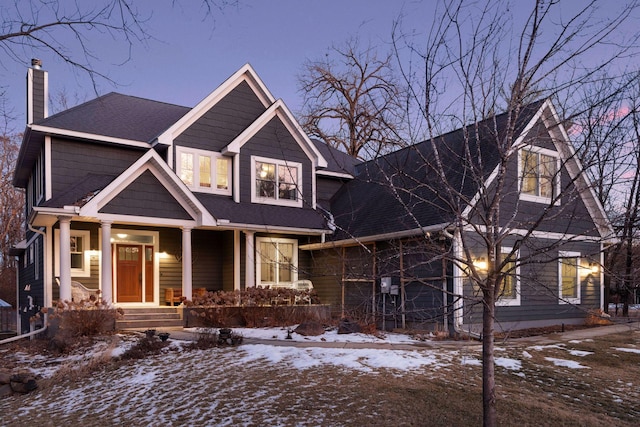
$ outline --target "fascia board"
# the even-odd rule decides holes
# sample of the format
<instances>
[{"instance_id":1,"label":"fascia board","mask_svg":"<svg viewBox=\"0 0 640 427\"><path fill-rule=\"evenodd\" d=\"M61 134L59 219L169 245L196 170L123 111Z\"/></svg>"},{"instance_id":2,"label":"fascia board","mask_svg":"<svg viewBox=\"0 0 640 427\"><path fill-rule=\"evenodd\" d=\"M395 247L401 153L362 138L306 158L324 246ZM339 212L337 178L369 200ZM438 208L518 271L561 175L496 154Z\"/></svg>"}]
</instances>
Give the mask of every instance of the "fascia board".
<instances>
[{"instance_id":1,"label":"fascia board","mask_svg":"<svg viewBox=\"0 0 640 427\"><path fill-rule=\"evenodd\" d=\"M442 223L413 229L400 231L352 238L326 242L322 243L316 243L301 245L298 247L303 250L316 250L339 247L356 245L396 239L412 237L422 235L422 234L444 230L450 226L450 223Z\"/></svg>"},{"instance_id":2,"label":"fascia board","mask_svg":"<svg viewBox=\"0 0 640 427\"><path fill-rule=\"evenodd\" d=\"M348 173L344 173L329 171L323 170L319 170L315 173L320 176L332 177L346 179L352 179L355 177L354 176Z\"/></svg>"},{"instance_id":3,"label":"fascia board","mask_svg":"<svg viewBox=\"0 0 640 427\"><path fill-rule=\"evenodd\" d=\"M37 125L30 125L29 127L34 131L43 133L49 135L63 136L73 138L83 139L101 142L107 142L121 145L130 146L149 149L152 146L147 142L106 136L82 132Z\"/></svg>"},{"instance_id":4,"label":"fascia board","mask_svg":"<svg viewBox=\"0 0 640 427\"><path fill-rule=\"evenodd\" d=\"M157 143L168 146L172 145L175 137L183 132L204 114L208 111L242 82L246 81L263 104L265 108L274 103L275 99L266 87L253 68L247 63L237 71L175 123L156 138Z\"/></svg>"}]
</instances>

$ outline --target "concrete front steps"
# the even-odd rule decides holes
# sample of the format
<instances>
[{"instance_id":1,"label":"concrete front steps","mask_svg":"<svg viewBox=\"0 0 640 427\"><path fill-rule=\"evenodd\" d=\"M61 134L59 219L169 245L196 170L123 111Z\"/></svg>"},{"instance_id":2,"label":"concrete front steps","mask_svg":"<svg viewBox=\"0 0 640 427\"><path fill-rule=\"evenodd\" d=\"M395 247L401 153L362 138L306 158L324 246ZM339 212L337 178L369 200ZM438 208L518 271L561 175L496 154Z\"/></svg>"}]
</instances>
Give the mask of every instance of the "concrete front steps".
<instances>
[{"instance_id":1,"label":"concrete front steps","mask_svg":"<svg viewBox=\"0 0 640 427\"><path fill-rule=\"evenodd\" d=\"M116 321L116 329L137 329L160 328L183 327L183 322L181 308L177 307L153 307L151 308L125 308L123 316Z\"/></svg>"}]
</instances>

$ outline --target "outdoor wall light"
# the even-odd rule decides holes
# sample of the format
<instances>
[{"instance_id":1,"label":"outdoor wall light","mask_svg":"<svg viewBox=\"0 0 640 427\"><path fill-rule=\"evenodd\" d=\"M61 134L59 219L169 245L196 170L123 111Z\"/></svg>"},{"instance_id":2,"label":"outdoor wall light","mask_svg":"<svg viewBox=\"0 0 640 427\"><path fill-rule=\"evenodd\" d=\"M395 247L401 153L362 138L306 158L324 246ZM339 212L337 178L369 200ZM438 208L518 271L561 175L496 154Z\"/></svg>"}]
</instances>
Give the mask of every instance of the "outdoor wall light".
<instances>
[{"instance_id":1,"label":"outdoor wall light","mask_svg":"<svg viewBox=\"0 0 640 427\"><path fill-rule=\"evenodd\" d=\"M599 271L599 266L597 263L591 262L589 264L589 268L592 274L597 274Z\"/></svg>"},{"instance_id":2,"label":"outdoor wall light","mask_svg":"<svg viewBox=\"0 0 640 427\"><path fill-rule=\"evenodd\" d=\"M474 259L473 262L474 267L478 270L482 270L483 271L487 270L488 266L488 264L485 258L484 257L481 257Z\"/></svg>"}]
</instances>

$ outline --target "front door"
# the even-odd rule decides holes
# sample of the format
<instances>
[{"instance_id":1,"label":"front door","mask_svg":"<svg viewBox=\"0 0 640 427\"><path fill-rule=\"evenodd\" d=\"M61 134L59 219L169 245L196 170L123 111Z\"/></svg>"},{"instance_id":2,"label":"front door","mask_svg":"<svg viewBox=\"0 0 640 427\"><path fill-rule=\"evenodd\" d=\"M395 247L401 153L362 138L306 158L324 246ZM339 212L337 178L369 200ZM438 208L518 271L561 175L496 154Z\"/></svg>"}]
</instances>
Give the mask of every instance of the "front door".
<instances>
[{"instance_id":1,"label":"front door","mask_svg":"<svg viewBox=\"0 0 640 427\"><path fill-rule=\"evenodd\" d=\"M143 245L116 244L117 276L116 275L117 287L117 302L143 302Z\"/></svg>"}]
</instances>

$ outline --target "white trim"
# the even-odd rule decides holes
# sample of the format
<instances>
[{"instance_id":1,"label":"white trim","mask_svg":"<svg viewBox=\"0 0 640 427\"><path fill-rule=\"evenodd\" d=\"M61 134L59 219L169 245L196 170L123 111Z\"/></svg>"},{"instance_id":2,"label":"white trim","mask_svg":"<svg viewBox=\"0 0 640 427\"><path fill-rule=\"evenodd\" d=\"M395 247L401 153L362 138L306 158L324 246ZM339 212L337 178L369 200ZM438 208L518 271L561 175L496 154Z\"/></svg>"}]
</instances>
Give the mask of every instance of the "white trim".
<instances>
[{"instance_id":1,"label":"white trim","mask_svg":"<svg viewBox=\"0 0 640 427\"><path fill-rule=\"evenodd\" d=\"M82 237L84 243L83 246L83 268L79 269L70 267L71 277L91 277L90 250L91 252L90 239L90 231L81 229L70 229L70 237ZM54 235L54 276L60 276L60 230L55 228Z\"/></svg>"},{"instance_id":2,"label":"white trim","mask_svg":"<svg viewBox=\"0 0 640 427\"><path fill-rule=\"evenodd\" d=\"M582 276L580 270L582 269L581 264L581 253L572 251L558 251L558 300L559 304L580 304L581 300L581 278ZM564 297L562 293L562 266L564 258L576 259L576 297Z\"/></svg>"},{"instance_id":3,"label":"white trim","mask_svg":"<svg viewBox=\"0 0 640 427\"><path fill-rule=\"evenodd\" d=\"M190 190L203 193L225 195L232 195L233 188L232 175L233 169L231 157L221 155L221 153L175 145L175 148L176 162L175 172L181 178L182 166L181 154L189 154L193 155L193 181L191 185L184 183ZM203 187L199 185L200 180L199 177L200 172L199 163L199 157L209 158L211 163L211 180L210 187ZM217 186L217 160L220 159L227 161L227 189L219 189Z\"/></svg>"},{"instance_id":4,"label":"white trim","mask_svg":"<svg viewBox=\"0 0 640 427\"><path fill-rule=\"evenodd\" d=\"M240 156L241 155L237 154L233 156L233 178L232 182L233 188L233 198L235 203L240 203Z\"/></svg>"},{"instance_id":5,"label":"white trim","mask_svg":"<svg viewBox=\"0 0 640 427\"><path fill-rule=\"evenodd\" d=\"M267 204L280 206L299 207L303 207L303 171L302 164L297 162L292 162L280 159L276 159L257 156L251 156L251 160L250 164L251 170L251 203ZM256 194L256 162L266 163L275 165L275 179L274 198L265 197L261 197ZM280 199L278 195L278 169L279 165L297 169L297 180L296 185L297 189L296 200L284 199Z\"/></svg>"},{"instance_id":6,"label":"white trim","mask_svg":"<svg viewBox=\"0 0 640 427\"><path fill-rule=\"evenodd\" d=\"M250 64L245 64L217 88L195 106L189 112L156 138L157 143L170 146L177 135L179 135L195 122L205 113L236 88L240 83L245 82L250 86L265 108L272 104L275 100L255 71Z\"/></svg>"},{"instance_id":7,"label":"white trim","mask_svg":"<svg viewBox=\"0 0 640 427\"><path fill-rule=\"evenodd\" d=\"M101 142L107 142L115 144L149 149L152 146L147 142L107 136L105 135L94 134L63 129L39 125L29 125L29 128L34 131L52 135L91 140Z\"/></svg>"},{"instance_id":8,"label":"white trim","mask_svg":"<svg viewBox=\"0 0 640 427\"><path fill-rule=\"evenodd\" d=\"M278 285L284 283L292 283L298 280L298 241L294 239L267 237L255 237L255 271L256 279L255 283L257 286L274 285L274 284ZM290 263L292 267L291 272L291 282L262 282L261 275L261 266L262 256L260 252L260 247L263 242L275 243L276 245L281 243L293 245L292 254L292 259ZM276 261L276 266L281 262ZM280 253L276 248L276 254ZM276 281L278 276L276 271Z\"/></svg>"},{"instance_id":9,"label":"white trim","mask_svg":"<svg viewBox=\"0 0 640 427\"><path fill-rule=\"evenodd\" d=\"M521 306L521 286L520 269L520 265L518 261L519 257L519 251L517 251L512 255L516 256L513 262L515 265L515 271L511 273L515 280L515 298L512 298L497 296L496 301L496 306ZM501 255L509 255L513 251L513 247L500 247Z\"/></svg>"},{"instance_id":10,"label":"white trim","mask_svg":"<svg viewBox=\"0 0 640 427\"><path fill-rule=\"evenodd\" d=\"M44 144L44 174L45 196L45 200L50 200L52 196L52 186L51 184L52 180L51 149L51 137L46 134Z\"/></svg>"},{"instance_id":11,"label":"white trim","mask_svg":"<svg viewBox=\"0 0 640 427\"><path fill-rule=\"evenodd\" d=\"M346 173L335 172L331 171L321 170L317 170L315 175L319 175L329 177L333 177L345 179L353 179L354 177L353 175Z\"/></svg>"}]
</instances>

